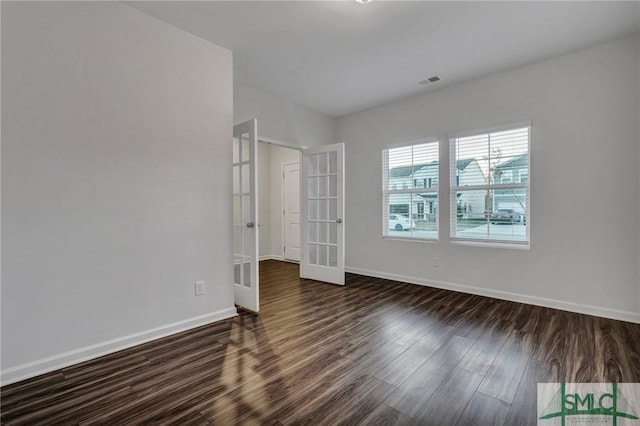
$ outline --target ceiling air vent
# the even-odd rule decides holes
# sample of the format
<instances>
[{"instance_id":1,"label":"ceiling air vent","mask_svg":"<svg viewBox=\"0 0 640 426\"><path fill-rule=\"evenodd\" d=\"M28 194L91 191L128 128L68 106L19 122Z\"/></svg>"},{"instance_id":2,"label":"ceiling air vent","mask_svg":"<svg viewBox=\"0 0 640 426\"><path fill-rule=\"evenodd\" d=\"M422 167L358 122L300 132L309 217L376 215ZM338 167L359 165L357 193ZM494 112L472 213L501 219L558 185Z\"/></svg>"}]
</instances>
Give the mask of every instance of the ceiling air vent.
<instances>
[{"instance_id":1,"label":"ceiling air vent","mask_svg":"<svg viewBox=\"0 0 640 426\"><path fill-rule=\"evenodd\" d=\"M432 83L434 83L441 80L440 79L438 76L432 76L432 77L419 81L418 84L423 86Z\"/></svg>"}]
</instances>

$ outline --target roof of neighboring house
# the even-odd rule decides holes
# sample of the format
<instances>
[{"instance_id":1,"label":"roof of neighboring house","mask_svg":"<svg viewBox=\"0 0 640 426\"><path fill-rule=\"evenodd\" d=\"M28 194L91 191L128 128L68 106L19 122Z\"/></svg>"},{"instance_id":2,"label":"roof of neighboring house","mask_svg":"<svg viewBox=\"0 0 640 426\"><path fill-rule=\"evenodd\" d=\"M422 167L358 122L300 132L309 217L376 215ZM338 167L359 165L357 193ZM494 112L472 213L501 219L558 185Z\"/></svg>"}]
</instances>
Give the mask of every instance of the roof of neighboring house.
<instances>
[{"instance_id":1,"label":"roof of neighboring house","mask_svg":"<svg viewBox=\"0 0 640 426\"><path fill-rule=\"evenodd\" d=\"M437 160L429 163L418 164L411 166L403 166L395 167L389 170L389 175L391 178L408 177L414 174L423 168L431 166L435 166L439 165ZM468 167L475 159L471 158L469 159L457 160L457 169L462 171Z\"/></svg>"},{"instance_id":2,"label":"roof of neighboring house","mask_svg":"<svg viewBox=\"0 0 640 426\"><path fill-rule=\"evenodd\" d=\"M456 166L458 170L462 171L467 168L472 161L475 161L475 159L471 158L470 159L466 159L458 160Z\"/></svg>"},{"instance_id":3,"label":"roof of neighboring house","mask_svg":"<svg viewBox=\"0 0 640 426\"><path fill-rule=\"evenodd\" d=\"M417 164L412 166L401 166L390 169L389 174L390 177L406 177L410 176L421 169L430 166L437 165L439 161L433 161L433 162L421 164Z\"/></svg>"},{"instance_id":4,"label":"roof of neighboring house","mask_svg":"<svg viewBox=\"0 0 640 426\"><path fill-rule=\"evenodd\" d=\"M519 156L511 158L499 164L494 167L496 169L501 169L510 168L523 167L527 166L528 162L528 154L526 153Z\"/></svg>"}]
</instances>

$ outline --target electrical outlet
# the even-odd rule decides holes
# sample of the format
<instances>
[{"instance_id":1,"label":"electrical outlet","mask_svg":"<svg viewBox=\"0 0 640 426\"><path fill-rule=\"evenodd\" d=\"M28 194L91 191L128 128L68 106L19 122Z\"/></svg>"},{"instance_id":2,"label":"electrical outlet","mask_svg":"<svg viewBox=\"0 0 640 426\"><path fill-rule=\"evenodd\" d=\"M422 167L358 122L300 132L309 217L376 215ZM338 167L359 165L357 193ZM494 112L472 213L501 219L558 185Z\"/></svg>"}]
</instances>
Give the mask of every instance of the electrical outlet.
<instances>
[{"instance_id":1,"label":"electrical outlet","mask_svg":"<svg viewBox=\"0 0 640 426\"><path fill-rule=\"evenodd\" d=\"M199 281L195 283L195 294L196 296L200 296L205 294L205 285L204 281Z\"/></svg>"},{"instance_id":2,"label":"electrical outlet","mask_svg":"<svg viewBox=\"0 0 640 426\"><path fill-rule=\"evenodd\" d=\"M433 257L432 267L436 268L439 267L439 258L437 257Z\"/></svg>"}]
</instances>

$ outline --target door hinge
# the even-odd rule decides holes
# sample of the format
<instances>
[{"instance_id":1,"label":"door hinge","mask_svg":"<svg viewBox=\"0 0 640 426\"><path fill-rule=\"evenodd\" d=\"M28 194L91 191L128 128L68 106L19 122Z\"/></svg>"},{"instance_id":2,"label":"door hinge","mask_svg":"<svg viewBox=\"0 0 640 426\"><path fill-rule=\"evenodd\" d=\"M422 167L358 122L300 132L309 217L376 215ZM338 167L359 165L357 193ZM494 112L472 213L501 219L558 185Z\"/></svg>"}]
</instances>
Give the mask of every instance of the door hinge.
<instances>
[{"instance_id":1,"label":"door hinge","mask_svg":"<svg viewBox=\"0 0 640 426\"><path fill-rule=\"evenodd\" d=\"M284 208L283 211L283 215L286 215L285 210Z\"/></svg>"}]
</instances>

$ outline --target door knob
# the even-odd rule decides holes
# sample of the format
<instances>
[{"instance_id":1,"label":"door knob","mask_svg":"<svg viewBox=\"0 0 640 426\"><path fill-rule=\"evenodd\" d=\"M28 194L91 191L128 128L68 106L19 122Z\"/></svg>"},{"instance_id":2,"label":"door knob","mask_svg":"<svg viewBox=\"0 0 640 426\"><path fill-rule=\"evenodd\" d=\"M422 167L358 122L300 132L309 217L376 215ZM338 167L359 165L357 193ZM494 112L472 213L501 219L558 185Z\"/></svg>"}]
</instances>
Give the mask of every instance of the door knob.
<instances>
[{"instance_id":1,"label":"door knob","mask_svg":"<svg viewBox=\"0 0 640 426\"><path fill-rule=\"evenodd\" d=\"M341 218L337 218L336 221L336 223L340 224L341 222L342 224L342 219Z\"/></svg>"},{"instance_id":2,"label":"door knob","mask_svg":"<svg viewBox=\"0 0 640 426\"><path fill-rule=\"evenodd\" d=\"M248 222L246 225L247 228L254 228L255 226L254 222Z\"/></svg>"}]
</instances>

